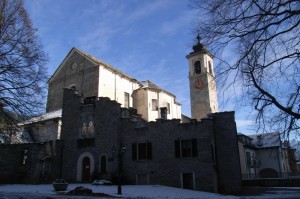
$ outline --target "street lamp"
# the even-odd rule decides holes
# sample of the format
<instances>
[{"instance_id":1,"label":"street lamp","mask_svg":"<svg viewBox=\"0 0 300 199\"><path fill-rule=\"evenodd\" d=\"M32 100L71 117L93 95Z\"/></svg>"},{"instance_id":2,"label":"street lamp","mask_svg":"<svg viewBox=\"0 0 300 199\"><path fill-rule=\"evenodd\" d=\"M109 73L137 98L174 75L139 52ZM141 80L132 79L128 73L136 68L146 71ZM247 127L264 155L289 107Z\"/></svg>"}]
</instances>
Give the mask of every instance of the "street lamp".
<instances>
[{"instance_id":1,"label":"street lamp","mask_svg":"<svg viewBox=\"0 0 300 199\"><path fill-rule=\"evenodd\" d=\"M123 156L125 152L126 148L126 147L122 145L124 144L120 144L118 149L117 147L116 149L115 145L112 149L112 152L114 157L117 157L118 161L118 194L121 195L122 195L122 190L121 183L122 185L121 178L122 172Z\"/></svg>"}]
</instances>

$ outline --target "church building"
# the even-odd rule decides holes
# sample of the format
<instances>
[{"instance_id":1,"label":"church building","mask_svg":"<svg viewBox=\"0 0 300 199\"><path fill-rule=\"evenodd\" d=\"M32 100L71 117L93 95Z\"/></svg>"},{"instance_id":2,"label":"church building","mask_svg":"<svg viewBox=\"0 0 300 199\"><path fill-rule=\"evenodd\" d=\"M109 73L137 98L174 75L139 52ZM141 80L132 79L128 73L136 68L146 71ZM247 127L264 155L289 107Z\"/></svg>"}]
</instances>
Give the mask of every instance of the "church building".
<instances>
[{"instance_id":1,"label":"church building","mask_svg":"<svg viewBox=\"0 0 300 199\"><path fill-rule=\"evenodd\" d=\"M72 48L66 57L48 81L48 96L47 101L46 114L29 120L22 124L26 130L30 132L33 136L33 141L38 142L42 142L60 138L61 132L61 113L63 98L63 88L69 88L76 89L79 94L87 101L92 101L100 97L106 97L121 104L121 107L135 109L140 117L146 121L155 121L159 118L170 119L181 119L181 104L177 103L175 95L161 88L148 80L144 81L139 81L129 76L110 65L76 48Z\"/></svg>"},{"instance_id":2,"label":"church building","mask_svg":"<svg viewBox=\"0 0 300 199\"><path fill-rule=\"evenodd\" d=\"M241 192L241 178L236 126L233 112L218 112L216 85L213 69L213 57L203 44L198 36L198 43L193 47L193 51L188 55L192 118L187 122L182 121L181 106L176 100L176 96L149 81L139 81L125 74L113 67L73 47L48 82L49 86L47 108L47 113L24 124L35 143L8 145L0 145L0 183L29 183L49 182L56 178L63 178L69 182L90 182L95 179L102 179L109 180L115 183L119 176L123 184L157 184L182 188L230 194Z\"/></svg>"},{"instance_id":3,"label":"church building","mask_svg":"<svg viewBox=\"0 0 300 199\"><path fill-rule=\"evenodd\" d=\"M153 83L149 81L139 81L127 75L110 65L76 48L72 48L67 56L57 69L48 82L49 89L48 89L47 112L55 111L62 108L62 104L63 88L70 88L78 90L78 93L87 99L92 100L99 97L107 97L120 103L123 108L133 108L147 121L154 121L158 118L160 118L162 113L167 117L164 119L181 119L181 105L176 100L176 96L165 90L157 86Z\"/></svg>"},{"instance_id":4,"label":"church building","mask_svg":"<svg viewBox=\"0 0 300 199\"><path fill-rule=\"evenodd\" d=\"M122 107L136 110L139 115L146 121L155 121L160 118L167 119L181 119L182 122L189 122L181 113L181 104L177 103L175 95L161 88L148 80L144 81L139 81L127 75L110 65L76 48L72 48L66 57L48 81L48 96L46 114L25 122L24 125L34 136L34 141L42 142L51 140L55 137L60 140L61 122L61 114L63 95L63 88L70 88L75 89L85 100L92 101L100 97L107 97L121 104ZM190 99L191 101L191 118L200 121L210 113L218 112L218 108L216 84L213 66L213 56L207 49L204 44L200 43L199 35L197 44L193 47L193 51L186 56L189 64Z\"/></svg>"}]
</instances>

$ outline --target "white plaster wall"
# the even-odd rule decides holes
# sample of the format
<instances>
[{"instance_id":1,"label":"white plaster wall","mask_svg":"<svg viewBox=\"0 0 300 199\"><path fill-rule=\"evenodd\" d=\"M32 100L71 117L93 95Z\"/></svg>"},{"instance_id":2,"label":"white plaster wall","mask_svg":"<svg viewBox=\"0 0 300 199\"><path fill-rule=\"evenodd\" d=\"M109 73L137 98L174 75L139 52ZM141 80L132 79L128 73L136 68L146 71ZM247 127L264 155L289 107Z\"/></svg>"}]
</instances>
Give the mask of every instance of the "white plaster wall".
<instances>
[{"instance_id":1,"label":"white plaster wall","mask_svg":"<svg viewBox=\"0 0 300 199\"><path fill-rule=\"evenodd\" d=\"M135 89L137 88L137 84L131 81L130 81L126 78L124 78L118 75L116 75L116 101L117 101L122 104L123 108L124 107L125 97L124 92L129 93L130 98L129 101L129 106L132 107L133 107L133 99L132 94L134 90Z\"/></svg>"},{"instance_id":2,"label":"white plaster wall","mask_svg":"<svg viewBox=\"0 0 300 199\"><path fill-rule=\"evenodd\" d=\"M289 164L288 157L288 153L287 149L281 148L281 147L278 149L279 153L279 158L280 162L281 170L283 176L281 177L286 177L287 173L287 172L291 172L291 170Z\"/></svg>"},{"instance_id":3,"label":"white plaster wall","mask_svg":"<svg viewBox=\"0 0 300 199\"><path fill-rule=\"evenodd\" d=\"M281 161L278 156L279 155L280 157L280 151L279 153L278 148L268 148L266 149L262 149L258 150L256 154L257 154L257 159L261 161L261 164L259 170L260 171L266 168L270 168L276 170L280 176L281 168Z\"/></svg>"},{"instance_id":4,"label":"white plaster wall","mask_svg":"<svg viewBox=\"0 0 300 199\"><path fill-rule=\"evenodd\" d=\"M244 178L247 178L254 177L255 171L255 169L253 168L248 168L247 163L247 161L246 152L250 152L250 156L252 157L252 156L256 157L256 153L255 150L247 148L245 148L243 143L239 142L238 143L239 151L240 161L241 169L241 173ZM250 173L251 176L250 177L249 175L249 171Z\"/></svg>"},{"instance_id":5,"label":"white plaster wall","mask_svg":"<svg viewBox=\"0 0 300 199\"><path fill-rule=\"evenodd\" d=\"M158 92L150 90L148 90L148 108L149 112L148 113L148 117L149 121L155 121L156 119L161 117L160 112L160 108L163 107L167 107L167 103L171 104L170 105L170 113L168 113L167 118L168 119L181 119L181 105L175 103L175 98L172 96L164 92ZM152 111L152 99L157 99L158 101L158 110Z\"/></svg>"},{"instance_id":6,"label":"white plaster wall","mask_svg":"<svg viewBox=\"0 0 300 199\"><path fill-rule=\"evenodd\" d=\"M112 100L115 100L115 74L112 72L106 69L102 66L100 66L99 69L99 80L98 93L98 97L108 97Z\"/></svg>"},{"instance_id":7,"label":"white plaster wall","mask_svg":"<svg viewBox=\"0 0 300 199\"><path fill-rule=\"evenodd\" d=\"M179 118L178 112L178 108L180 105L174 103L175 101L174 97L164 92L160 92L159 95L160 100L159 102L159 106L162 107L167 107L167 103L171 104L170 105L170 113L168 113L167 118L168 119L173 119L175 118L180 119L181 117L181 113Z\"/></svg>"},{"instance_id":8,"label":"white plaster wall","mask_svg":"<svg viewBox=\"0 0 300 199\"><path fill-rule=\"evenodd\" d=\"M173 114L173 118L181 119L181 105L177 103L174 103L173 106L173 112L172 110Z\"/></svg>"},{"instance_id":9,"label":"white plaster wall","mask_svg":"<svg viewBox=\"0 0 300 199\"><path fill-rule=\"evenodd\" d=\"M246 159L245 155L244 144L240 142L238 142L239 153L240 159L241 171L242 175L246 173Z\"/></svg>"},{"instance_id":10,"label":"white plaster wall","mask_svg":"<svg viewBox=\"0 0 300 199\"><path fill-rule=\"evenodd\" d=\"M135 89L139 88L139 84L135 82L131 81L126 77L120 74L117 74L114 72L105 68L104 66L100 66L99 69L99 80L98 93L98 97L108 97L112 100L115 100L119 102L124 108L124 94L125 92L129 93L130 98L129 101L130 107L133 107L133 101L132 94Z\"/></svg>"},{"instance_id":11,"label":"white plaster wall","mask_svg":"<svg viewBox=\"0 0 300 199\"><path fill-rule=\"evenodd\" d=\"M148 121L154 121L158 118L160 118L159 112L159 108L160 108L158 105L158 110L152 111L152 99L157 99L158 101L158 104L160 104L159 100L160 101L158 93L153 91L147 90L148 107Z\"/></svg>"},{"instance_id":12,"label":"white plaster wall","mask_svg":"<svg viewBox=\"0 0 300 199\"><path fill-rule=\"evenodd\" d=\"M210 90L209 88L210 101L211 109L213 113L216 112L218 112L218 107L217 94L217 90L214 72L214 68L213 61L210 56L205 56L206 70L206 71L208 74L208 83ZM209 73L209 61L211 64L212 73Z\"/></svg>"},{"instance_id":13,"label":"white plaster wall","mask_svg":"<svg viewBox=\"0 0 300 199\"><path fill-rule=\"evenodd\" d=\"M175 98L171 95L164 92L159 92L148 89L141 91L140 89L133 97L132 93L141 86L136 82L132 81L125 76L121 74L116 73L108 69L104 66L99 66L99 82L98 97L109 97L111 100L115 100L120 103L124 108L124 94L125 92L129 93L130 97L129 101L130 107L133 107L133 98L135 96L136 103L136 108L139 114L142 114L143 118L149 121L156 121L156 119L160 117L159 107L167 107L167 103L171 104L170 105L170 112L167 117L169 119L178 118L176 119L181 119L181 105L176 103L175 102ZM152 99L158 99L158 110L152 111ZM138 101L142 99L142 102Z\"/></svg>"}]
</instances>

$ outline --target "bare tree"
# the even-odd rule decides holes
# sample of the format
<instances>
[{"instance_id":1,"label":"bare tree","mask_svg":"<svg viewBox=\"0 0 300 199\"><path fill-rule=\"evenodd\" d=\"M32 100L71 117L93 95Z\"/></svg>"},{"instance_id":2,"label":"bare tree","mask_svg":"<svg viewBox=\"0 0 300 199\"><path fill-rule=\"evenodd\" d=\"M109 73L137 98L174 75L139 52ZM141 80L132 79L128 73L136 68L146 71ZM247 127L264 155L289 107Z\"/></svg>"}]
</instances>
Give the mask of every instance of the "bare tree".
<instances>
[{"instance_id":1,"label":"bare tree","mask_svg":"<svg viewBox=\"0 0 300 199\"><path fill-rule=\"evenodd\" d=\"M46 79L47 78L45 65L47 60L38 39L36 35L36 29L34 29L26 11L23 6L23 1L19 0L1 0L0 3L0 116L2 129L4 126L11 128L15 126L19 119L39 113L44 106Z\"/></svg>"},{"instance_id":2,"label":"bare tree","mask_svg":"<svg viewBox=\"0 0 300 199\"><path fill-rule=\"evenodd\" d=\"M201 11L200 17L197 24L197 30L209 47L220 61L220 63L216 68L217 77L222 83L221 85L227 85L225 92L228 88L238 84L242 86L242 97L237 99L245 98L250 99L252 106L256 113L256 121L258 124L258 130L266 131L275 130L282 132L288 137L291 132L299 133L300 105L300 44L300 0L213 0L209 1L199 0L195 0L194 6ZM228 53L229 51L232 55L229 60L224 58L224 53Z\"/></svg>"}]
</instances>

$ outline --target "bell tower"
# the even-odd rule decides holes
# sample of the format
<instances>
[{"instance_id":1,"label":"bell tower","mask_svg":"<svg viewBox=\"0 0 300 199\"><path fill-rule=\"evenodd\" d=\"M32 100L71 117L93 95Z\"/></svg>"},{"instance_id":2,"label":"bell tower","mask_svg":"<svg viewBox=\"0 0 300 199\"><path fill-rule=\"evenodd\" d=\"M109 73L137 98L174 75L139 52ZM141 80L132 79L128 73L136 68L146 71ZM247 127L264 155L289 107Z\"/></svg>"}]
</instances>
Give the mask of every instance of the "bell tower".
<instances>
[{"instance_id":1,"label":"bell tower","mask_svg":"<svg viewBox=\"0 0 300 199\"><path fill-rule=\"evenodd\" d=\"M197 38L198 42L193 48L193 52L189 53L186 57L189 62L189 75L190 89L191 111L191 115L192 119L197 119L198 121L203 118L207 117L207 114L217 112L218 110L217 94L215 77L213 67L213 56L207 49L205 45L200 42L200 37L198 34Z\"/></svg>"}]
</instances>

